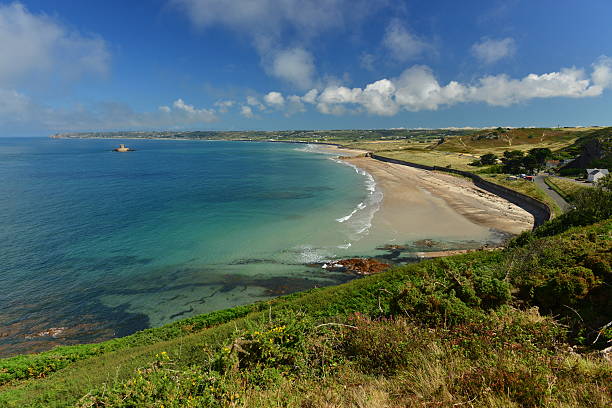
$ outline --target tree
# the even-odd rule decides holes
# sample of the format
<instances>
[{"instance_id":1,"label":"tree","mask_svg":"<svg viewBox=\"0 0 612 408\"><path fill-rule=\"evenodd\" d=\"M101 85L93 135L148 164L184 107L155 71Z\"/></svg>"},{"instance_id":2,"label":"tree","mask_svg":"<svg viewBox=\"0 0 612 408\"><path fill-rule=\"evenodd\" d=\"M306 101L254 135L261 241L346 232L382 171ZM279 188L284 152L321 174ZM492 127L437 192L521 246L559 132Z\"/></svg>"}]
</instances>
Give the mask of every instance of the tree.
<instances>
[{"instance_id":1,"label":"tree","mask_svg":"<svg viewBox=\"0 0 612 408\"><path fill-rule=\"evenodd\" d=\"M480 161L482 165L491 165L496 164L497 160L497 156L495 154L489 153L480 157Z\"/></svg>"},{"instance_id":2,"label":"tree","mask_svg":"<svg viewBox=\"0 0 612 408\"><path fill-rule=\"evenodd\" d=\"M534 157L530 155L523 157L520 162L522 167L526 172L531 174L535 173L538 169L539 168L539 164L535 157Z\"/></svg>"},{"instance_id":3,"label":"tree","mask_svg":"<svg viewBox=\"0 0 612 408\"><path fill-rule=\"evenodd\" d=\"M519 150L515 150L511 151L505 151L501 160L503 164L503 172L511 174L518 174L522 172L523 168L523 163L524 153Z\"/></svg>"},{"instance_id":4,"label":"tree","mask_svg":"<svg viewBox=\"0 0 612 408\"><path fill-rule=\"evenodd\" d=\"M518 150L515 150L511 151L504 151L503 155L505 159L510 159L521 158L525 155L524 154L522 151Z\"/></svg>"},{"instance_id":5,"label":"tree","mask_svg":"<svg viewBox=\"0 0 612 408\"><path fill-rule=\"evenodd\" d=\"M542 162L543 163L553 155L552 152L549 148L534 148L530 150L529 149L528 155L534 157L538 162Z\"/></svg>"},{"instance_id":6,"label":"tree","mask_svg":"<svg viewBox=\"0 0 612 408\"><path fill-rule=\"evenodd\" d=\"M527 157L531 159L529 159L529 166L532 171L536 171L540 170L545 167L546 160L552 157L552 151L548 148L536 148L529 150Z\"/></svg>"}]
</instances>

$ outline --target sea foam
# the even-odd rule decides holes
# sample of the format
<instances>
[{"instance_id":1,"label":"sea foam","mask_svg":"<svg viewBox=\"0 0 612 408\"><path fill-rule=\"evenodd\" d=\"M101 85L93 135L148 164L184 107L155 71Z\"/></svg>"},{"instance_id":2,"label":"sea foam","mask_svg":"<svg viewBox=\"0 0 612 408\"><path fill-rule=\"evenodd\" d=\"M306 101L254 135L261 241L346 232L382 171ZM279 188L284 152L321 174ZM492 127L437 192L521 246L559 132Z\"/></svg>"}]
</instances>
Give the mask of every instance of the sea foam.
<instances>
[{"instance_id":1,"label":"sea foam","mask_svg":"<svg viewBox=\"0 0 612 408\"><path fill-rule=\"evenodd\" d=\"M371 174L353 164L333 157L332 160L338 163L350 166L360 175L364 177L365 181L365 186L368 193L366 199L362 201L347 215L336 219L338 223L347 223L350 227L352 240L359 239L361 235L366 234L371 227L374 216L379 209L383 198L383 193L378 188L374 178Z\"/></svg>"}]
</instances>

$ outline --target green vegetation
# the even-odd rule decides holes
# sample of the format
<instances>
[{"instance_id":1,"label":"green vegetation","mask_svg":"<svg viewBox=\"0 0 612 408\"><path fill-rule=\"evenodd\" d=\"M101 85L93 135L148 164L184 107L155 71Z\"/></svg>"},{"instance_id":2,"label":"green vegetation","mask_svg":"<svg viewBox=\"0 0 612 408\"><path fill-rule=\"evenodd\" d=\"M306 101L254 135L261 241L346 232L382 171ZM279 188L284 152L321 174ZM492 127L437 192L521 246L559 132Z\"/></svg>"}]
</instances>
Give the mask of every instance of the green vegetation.
<instances>
[{"instance_id":1,"label":"green vegetation","mask_svg":"<svg viewBox=\"0 0 612 408\"><path fill-rule=\"evenodd\" d=\"M0 386L14 380L33 378L42 378L75 362L93 356L137 346L145 345L182 336L188 333L235 319L244 316L262 306L256 304L248 306L242 306L202 315L187 319L158 328L143 330L132 335L98 344L90 344L60 347L50 351L37 354L19 356L0 360Z\"/></svg>"},{"instance_id":2,"label":"green vegetation","mask_svg":"<svg viewBox=\"0 0 612 408\"><path fill-rule=\"evenodd\" d=\"M544 180L547 185L549 186L565 199L568 202L573 202L576 194L585 189L590 188L590 186L586 185L582 185L574 181L556 177L546 177Z\"/></svg>"},{"instance_id":3,"label":"green vegetation","mask_svg":"<svg viewBox=\"0 0 612 408\"><path fill-rule=\"evenodd\" d=\"M505 250L483 251L406 265L343 285L321 289L189 319L101 344L58 348L47 353L0 360L0 371L8 382L0 390L0 406L17 407L40 406L117 407L239 406L252 407L287 406L424 406L582 406L605 407L612 403L612 365L597 353L611 342L612 299L609 288L612 283L612 192L603 188L586 189L576 196L576 208L535 230L518 236ZM27 365L77 354L81 356L33 376L20 374Z\"/></svg>"},{"instance_id":4,"label":"green vegetation","mask_svg":"<svg viewBox=\"0 0 612 408\"><path fill-rule=\"evenodd\" d=\"M612 169L612 128L608 127L589 131L581 133L579 138L572 144L564 148L559 150L558 154L562 157L577 157L574 161L564 168L561 174L568 175L584 175L583 169L590 168L605 168Z\"/></svg>"},{"instance_id":5,"label":"green vegetation","mask_svg":"<svg viewBox=\"0 0 612 408\"><path fill-rule=\"evenodd\" d=\"M551 150L556 150L569 145L580 136L580 132L567 129L523 128L510 129L500 128L495 129L487 129L474 132L468 135L461 135L449 138L443 143L435 147L437 149L454 152L460 152L476 154L494 153L500 155L507 150L518 150L525 151L535 148L548 148Z\"/></svg>"},{"instance_id":6,"label":"green vegetation","mask_svg":"<svg viewBox=\"0 0 612 408\"><path fill-rule=\"evenodd\" d=\"M51 137L58 138L88 138L147 139L151 138L164 139L218 140L268 141L289 142L308 142L354 144L374 141L378 142L401 143L406 141L424 143L434 143L445 137L468 134L474 131L462 130L438 129L433 130L423 129L372 129L370 130L300 130L278 131L138 131L116 132L88 132L57 134Z\"/></svg>"},{"instance_id":7,"label":"green vegetation","mask_svg":"<svg viewBox=\"0 0 612 408\"><path fill-rule=\"evenodd\" d=\"M578 189L552 178L556 187L573 200L576 208L531 232L522 233L503 250L483 251L407 265L335 287L317 289L251 305L203 315L100 344L60 347L44 353L0 359L0 407L66 406L93 407L300 406L304 407L485 406L505 407L530 406L606 407L612 405L612 365L597 351L610 346L612 313L612 199L609 179L598 188ZM507 163L496 164L493 155L509 160L531 156L541 165L538 153L552 151L553 157L580 156L593 138L603 142L610 129L499 129L476 131L432 131L428 130L245 132L194 132L157 134L152 136L212 139L332 142L418 163L474 171L471 161L480 160L476 173L489 180L542 200L555 210L555 204L530 181L509 179L502 173ZM110 137L152 137L151 133L139 135L119 133ZM86 137L109 137L89 133Z\"/></svg>"}]
</instances>

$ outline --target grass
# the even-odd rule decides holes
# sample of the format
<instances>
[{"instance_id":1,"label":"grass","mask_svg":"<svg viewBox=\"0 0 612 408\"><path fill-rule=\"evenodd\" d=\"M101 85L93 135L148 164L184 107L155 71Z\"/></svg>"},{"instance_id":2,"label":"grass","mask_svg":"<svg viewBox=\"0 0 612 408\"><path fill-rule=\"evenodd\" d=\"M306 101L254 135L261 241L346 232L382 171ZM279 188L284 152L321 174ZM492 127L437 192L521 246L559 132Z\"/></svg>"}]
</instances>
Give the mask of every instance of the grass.
<instances>
[{"instance_id":1,"label":"grass","mask_svg":"<svg viewBox=\"0 0 612 408\"><path fill-rule=\"evenodd\" d=\"M578 136L578 132L573 132L562 129L532 128L520 128L518 129L486 130L478 131L470 135L459 136L448 138L446 142L437 146L437 149L449 151L473 153L480 155L486 153L493 153L499 156L506 150L519 150L526 151L533 148L549 148L552 150L557 150L569 145L575 141Z\"/></svg>"},{"instance_id":2,"label":"grass","mask_svg":"<svg viewBox=\"0 0 612 408\"><path fill-rule=\"evenodd\" d=\"M577 182L572 181L557 177L546 177L544 181L549 186L565 199L566 201L571 203L574 199L575 195L579 192L585 189L591 188L591 186L578 184Z\"/></svg>"},{"instance_id":3,"label":"grass","mask_svg":"<svg viewBox=\"0 0 612 408\"><path fill-rule=\"evenodd\" d=\"M612 374L611 365L589 353L596 329L612 318L610 299L603 294L610 283L612 221L608 220L592 226L571 229L560 235L539 237L529 232L505 251L478 252L409 265L335 287L315 290L217 314L214 321L207 314L124 340L123 348L113 350L112 341L89 347L107 348L104 353L91 355L38 378L15 379L0 390L0 407L58 406L251 406L406 406L472 404L480 406L606 406L612 402L610 386L605 380ZM66 346L47 353L60 356L75 350ZM604 344L612 333L603 332L597 344ZM178 328L177 335L154 339ZM579 354L568 351L571 343Z\"/></svg>"},{"instance_id":4,"label":"grass","mask_svg":"<svg viewBox=\"0 0 612 408\"><path fill-rule=\"evenodd\" d=\"M509 188L529 196L545 203L551 210L553 214L553 217L557 216L563 213L563 212L552 198L551 198L544 192L532 181L522 179L512 180L508 180L508 175L504 174L494 174L490 175L480 174L481 177L486 180Z\"/></svg>"}]
</instances>

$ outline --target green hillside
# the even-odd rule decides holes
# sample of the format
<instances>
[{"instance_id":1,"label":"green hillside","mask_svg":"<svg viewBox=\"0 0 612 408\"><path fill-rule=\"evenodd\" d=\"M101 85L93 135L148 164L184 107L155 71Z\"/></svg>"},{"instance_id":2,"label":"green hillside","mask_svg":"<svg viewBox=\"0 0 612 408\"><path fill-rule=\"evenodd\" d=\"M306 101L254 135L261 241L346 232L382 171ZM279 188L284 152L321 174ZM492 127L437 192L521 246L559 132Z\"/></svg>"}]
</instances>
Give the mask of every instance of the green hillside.
<instances>
[{"instance_id":1,"label":"green hillside","mask_svg":"<svg viewBox=\"0 0 612 408\"><path fill-rule=\"evenodd\" d=\"M469 135L461 136L456 136L448 138L442 143L433 147L435 149L454 152L474 153L479 154L485 152L501 153L505 150L527 150L538 147L545 147L555 150L567 146L577 138L581 132L573 130L561 129L539 128L523 128L509 129L501 128L494 129L482 130Z\"/></svg>"},{"instance_id":2,"label":"green hillside","mask_svg":"<svg viewBox=\"0 0 612 408\"><path fill-rule=\"evenodd\" d=\"M443 406L582 406L605 407L612 403L612 365L598 350L611 345L612 296L609 289L612 282L612 192L602 189L587 189L576 200L578 208L516 238L505 250L483 251L407 265L335 287L317 289L269 301L204 315L99 344L63 347L43 353L0 360L0 406L13 407L127 407L232 406L255 407L284 406L326 407Z\"/></svg>"},{"instance_id":3,"label":"green hillside","mask_svg":"<svg viewBox=\"0 0 612 408\"><path fill-rule=\"evenodd\" d=\"M588 132L582 135L571 145L561 150L560 153L568 157L576 158L576 160L568 165L567 168L575 168L579 169L594 168L603 168L612 169L612 128L609 127Z\"/></svg>"}]
</instances>

